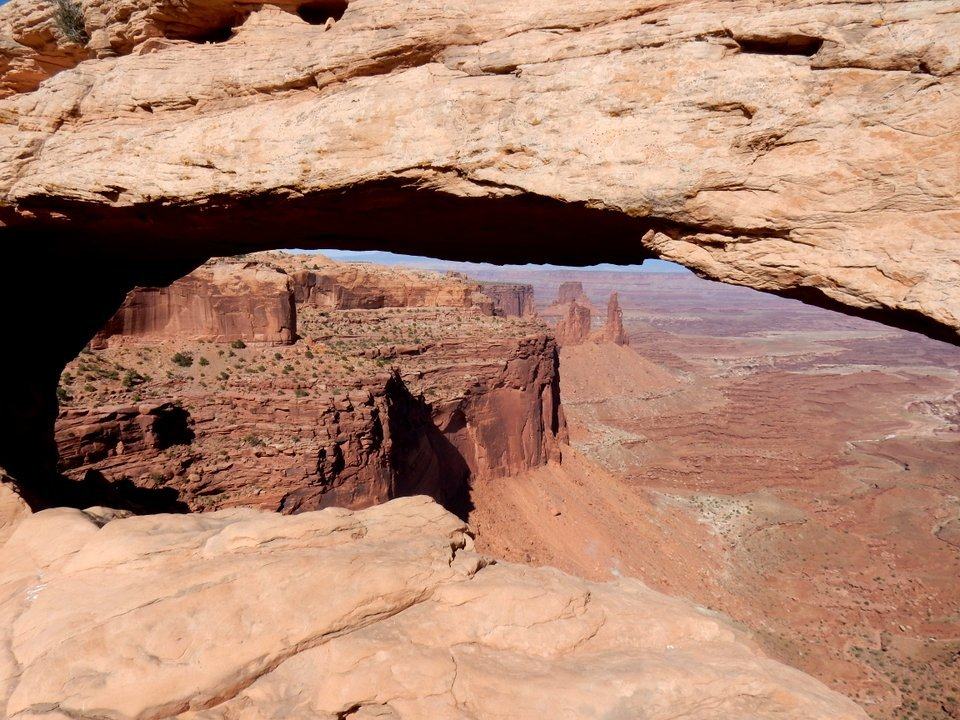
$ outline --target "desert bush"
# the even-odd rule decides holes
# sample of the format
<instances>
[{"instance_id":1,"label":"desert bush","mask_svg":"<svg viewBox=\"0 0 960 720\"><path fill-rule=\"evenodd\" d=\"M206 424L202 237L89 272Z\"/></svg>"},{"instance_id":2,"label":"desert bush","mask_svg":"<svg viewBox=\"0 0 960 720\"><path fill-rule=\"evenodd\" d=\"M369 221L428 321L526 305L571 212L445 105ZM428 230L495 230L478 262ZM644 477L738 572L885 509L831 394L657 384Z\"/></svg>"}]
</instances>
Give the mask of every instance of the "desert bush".
<instances>
[{"instance_id":1,"label":"desert bush","mask_svg":"<svg viewBox=\"0 0 960 720\"><path fill-rule=\"evenodd\" d=\"M122 381L123 386L128 389L144 383L146 379L141 375L135 371L129 369L125 374Z\"/></svg>"},{"instance_id":2,"label":"desert bush","mask_svg":"<svg viewBox=\"0 0 960 720\"><path fill-rule=\"evenodd\" d=\"M200 357L198 361L198 365L202 367L207 366L210 364L208 360L204 357Z\"/></svg>"},{"instance_id":3,"label":"desert bush","mask_svg":"<svg viewBox=\"0 0 960 720\"><path fill-rule=\"evenodd\" d=\"M52 0L55 10L55 21L58 28L68 40L84 46L90 39L85 28L83 11L79 3L74 0Z\"/></svg>"},{"instance_id":4,"label":"desert bush","mask_svg":"<svg viewBox=\"0 0 960 720\"><path fill-rule=\"evenodd\" d=\"M230 343L230 347L236 349L243 349L247 347L244 341L240 339L236 339Z\"/></svg>"},{"instance_id":5,"label":"desert bush","mask_svg":"<svg viewBox=\"0 0 960 720\"><path fill-rule=\"evenodd\" d=\"M194 359L192 353L178 352L171 357L173 363L181 367L188 367L192 366Z\"/></svg>"}]
</instances>

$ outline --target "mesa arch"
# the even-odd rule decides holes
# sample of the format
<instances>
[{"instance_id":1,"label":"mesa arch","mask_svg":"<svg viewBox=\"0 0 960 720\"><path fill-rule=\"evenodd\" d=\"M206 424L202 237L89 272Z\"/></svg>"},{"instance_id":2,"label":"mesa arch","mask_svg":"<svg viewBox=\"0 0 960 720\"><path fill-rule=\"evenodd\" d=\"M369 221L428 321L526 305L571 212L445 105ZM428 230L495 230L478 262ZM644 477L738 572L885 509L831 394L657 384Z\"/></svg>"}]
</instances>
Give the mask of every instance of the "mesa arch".
<instances>
[{"instance_id":1,"label":"mesa arch","mask_svg":"<svg viewBox=\"0 0 960 720\"><path fill-rule=\"evenodd\" d=\"M723 2L716 0L555 0L540 2L352 0L334 26L311 23L301 4L280 2L259 9L221 0L189 0L175 14L160 0L137 0L135 13L112 13L112 5L81 2L90 46L82 53L52 30L50 14L25 12L35 1L15 0L0 10L0 29L11 41L0 49L4 99L0 103L0 230L11 271L0 291L11 345L0 361L0 465L30 486L51 469L56 380L63 363L77 352L135 285L169 283L211 256L278 247L375 248L456 259L556 263L634 262L653 255L680 262L704 276L788 295L960 342L960 52L950 39L960 34L960 1L924 0L903 3ZM31 51L61 70L34 86L15 86ZM39 51L20 42L43 29L52 39ZM52 317L38 317L41 304L57 308Z\"/></svg>"}]
</instances>

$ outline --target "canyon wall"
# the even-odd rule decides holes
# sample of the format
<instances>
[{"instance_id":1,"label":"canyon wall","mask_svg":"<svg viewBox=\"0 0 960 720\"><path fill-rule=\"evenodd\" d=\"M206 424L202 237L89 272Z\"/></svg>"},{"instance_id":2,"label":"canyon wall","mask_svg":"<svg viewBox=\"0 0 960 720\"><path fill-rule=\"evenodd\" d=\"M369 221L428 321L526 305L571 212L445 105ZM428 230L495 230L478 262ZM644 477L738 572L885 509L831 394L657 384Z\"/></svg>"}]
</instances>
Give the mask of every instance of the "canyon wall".
<instances>
[{"instance_id":1,"label":"canyon wall","mask_svg":"<svg viewBox=\"0 0 960 720\"><path fill-rule=\"evenodd\" d=\"M496 282L481 282L480 291L492 300L495 314L505 317L531 317L535 315L533 287L527 284Z\"/></svg>"},{"instance_id":2,"label":"canyon wall","mask_svg":"<svg viewBox=\"0 0 960 720\"><path fill-rule=\"evenodd\" d=\"M250 263L210 263L165 287L137 288L129 293L120 308L91 341L91 347L103 348L112 340L123 341L157 342L166 339L187 339L204 342L225 342L238 341L274 344L288 344L296 338L296 313L292 282L287 275L262 264Z\"/></svg>"},{"instance_id":3,"label":"canyon wall","mask_svg":"<svg viewBox=\"0 0 960 720\"><path fill-rule=\"evenodd\" d=\"M92 492L116 483L131 483L143 504L145 492L199 511L241 504L293 513L327 506L364 507L403 495L427 494L451 508L465 508L472 481L507 477L557 458L565 430L559 398L557 347L541 325L519 317L508 320L470 278L374 266L336 263L320 256L267 255L211 262L165 289L138 289L108 326L132 336L116 335L74 358L60 380L61 411L55 427L60 471ZM242 289L246 308L267 307L280 290L298 301L302 337L285 349L213 341L196 333L198 327L223 326L215 316L203 325L225 288ZM143 334L137 313L150 319L148 298L163 297L166 316L194 320L163 323L163 333ZM530 299L532 292L523 286L509 286L512 300ZM114 504L125 505L125 499L110 491ZM249 278L270 277L265 287ZM323 283L304 283L306 276Z\"/></svg>"},{"instance_id":4,"label":"canyon wall","mask_svg":"<svg viewBox=\"0 0 960 720\"><path fill-rule=\"evenodd\" d=\"M318 308L343 310L360 309L377 309L391 307L475 307L484 314L490 315L494 312L492 299L481 293L477 283L457 274L442 275L432 272L416 271L364 263L338 263L319 255L292 255L267 253L255 256L277 265L290 274L297 304L310 304Z\"/></svg>"}]
</instances>

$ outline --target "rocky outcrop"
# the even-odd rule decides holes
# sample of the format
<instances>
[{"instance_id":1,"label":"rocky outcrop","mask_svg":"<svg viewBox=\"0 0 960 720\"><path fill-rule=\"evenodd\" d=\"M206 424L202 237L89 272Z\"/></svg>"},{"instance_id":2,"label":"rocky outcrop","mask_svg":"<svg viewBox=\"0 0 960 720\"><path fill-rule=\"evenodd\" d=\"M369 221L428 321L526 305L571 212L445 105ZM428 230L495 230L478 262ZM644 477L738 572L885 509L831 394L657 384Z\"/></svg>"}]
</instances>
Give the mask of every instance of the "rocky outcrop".
<instances>
[{"instance_id":1,"label":"rocky outcrop","mask_svg":"<svg viewBox=\"0 0 960 720\"><path fill-rule=\"evenodd\" d=\"M23 519L31 514L31 509L21 494L18 488L0 467L0 546L4 543Z\"/></svg>"},{"instance_id":2,"label":"rocky outcrop","mask_svg":"<svg viewBox=\"0 0 960 720\"><path fill-rule=\"evenodd\" d=\"M303 337L296 345L275 352L257 348L231 349L179 340L173 347L122 346L82 354L69 364L62 388L66 406L55 425L61 469L72 481L130 482L138 490L137 503L174 499L195 511L242 505L293 513L335 505L356 509L410 494L427 494L457 511L465 507L473 481L506 477L558 458L566 427L560 409L557 347L538 324L480 315L469 309L388 308L383 310L325 311L302 305ZM83 497L102 504L91 492L110 488L110 505L128 507L126 488L92 487ZM197 361L185 369L170 362L174 348ZM139 368L137 384L128 383L129 367ZM414 329L425 337L410 338Z\"/></svg>"},{"instance_id":3,"label":"rocky outcrop","mask_svg":"<svg viewBox=\"0 0 960 720\"><path fill-rule=\"evenodd\" d=\"M538 718L548 714L573 718L638 717L660 720L681 715L699 720L721 717L794 720L866 720L866 715L848 700L804 674L764 657L737 628L715 613L653 591L634 579L595 584L549 569L490 562L476 553L464 523L424 498L406 498L360 512L332 509L290 517L239 509L197 516L164 515L113 519L102 511L48 510L25 519L0 551L0 678L0 709L5 717L87 717L94 707L97 717L208 720L242 717L253 720L282 717L339 718Z\"/></svg>"},{"instance_id":4,"label":"rocky outcrop","mask_svg":"<svg viewBox=\"0 0 960 720\"><path fill-rule=\"evenodd\" d=\"M279 266L290 274L297 303L330 310L377 309L392 307L445 307L476 308L483 314L494 315L493 300L481 293L477 282L458 274L441 275L437 273L357 263L338 263L319 255L295 255L265 253L255 257Z\"/></svg>"},{"instance_id":5,"label":"rocky outcrop","mask_svg":"<svg viewBox=\"0 0 960 720\"><path fill-rule=\"evenodd\" d=\"M566 306L570 303L577 302L584 305L589 306L590 302L585 293L582 282L576 281L565 281L559 284L557 298L555 302L556 305Z\"/></svg>"},{"instance_id":6,"label":"rocky outcrop","mask_svg":"<svg viewBox=\"0 0 960 720\"><path fill-rule=\"evenodd\" d=\"M534 306L534 291L532 285L527 284L500 282L481 282L480 291L492 300L494 314L503 317L532 317L536 314Z\"/></svg>"},{"instance_id":7,"label":"rocky outcrop","mask_svg":"<svg viewBox=\"0 0 960 720\"><path fill-rule=\"evenodd\" d=\"M56 426L56 438L59 454L59 467L63 471L89 466L109 458L120 458L124 456L155 457L159 452L172 446L188 444L193 438L190 415L179 405L172 402L148 403L118 407L70 408L61 411Z\"/></svg>"},{"instance_id":8,"label":"rocky outcrop","mask_svg":"<svg viewBox=\"0 0 960 720\"><path fill-rule=\"evenodd\" d=\"M607 306L605 323L600 332L598 339L602 342L612 343L618 345L629 345L629 340L623 325L622 312L619 303L619 297L618 293L614 291L610 295Z\"/></svg>"},{"instance_id":9,"label":"rocky outcrop","mask_svg":"<svg viewBox=\"0 0 960 720\"><path fill-rule=\"evenodd\" d=\"M296 313L293 290L290 279L286 274L257 263L231 263L216 262L207 264L166 287L138 288L130 292L120 308L91 342L92 347L101 348L113 341L136 341L153 343L172 339L206 342L225 342L238 341L274 344L288 344L296 338Z\"/></svg>"},{"instance_id":10,"label":"rocky outcrop","mask_svg":"<svg viewBox=\"0 0 960 720\"><path fill-rule=\"evenodd\" d=\"M555 333L558 344L562 346L577 345L587 341L591 336L591 307L572 300L565 307L564 314L557 323Z\"/></svg>"},{"instance_id":11,"label":"rocky outcrop","mask_svg":"<svg viewBox=\"0 0 960 720\"><path fill-rule=\"evenodd\" d=\"M403 3L298 5L301 18L283 1L252 14L231 2L138 0L132 7L81 3L90 45L118 54L62 71L37 90L4 100L0 182L5 226L63 231L85 244L156 241L178 229L182 240L163 252L179 254L221 237L238 248L322 241L485 259L626 260L653 254L681 262L710 277L877 313L889 320L929 326L958 337L957 195L956 134L942 119L956 116L959 57L951 41L958 29L955 0L852 4L691 0L639 7L632 0L588 5L567 0L517 8L431 1L412 10ZM644 84L651 67L662 69L655 89ZM4 11L32 16L38 1ZM455 247L445 239L455 225L462 242ZM323 19L347 10L332 29ZM256 93L261 103L240 102Z\"/></svg>"},{"instance_id":12,"label":"rocky outcrop","mask_svg":"<svg viewBox=\"0 0 960 720\"><path fill-rule=\"evenodd\" d=\"M0 97L34 90L45 79L86 59L93 57L94 53L86 44L86 32L79 23L74 29L73 37L69 37L70 25L60 19L64 12L56 2L35 2L31 0L11 0L0 8Z\"/></svg>"}]
</instances>

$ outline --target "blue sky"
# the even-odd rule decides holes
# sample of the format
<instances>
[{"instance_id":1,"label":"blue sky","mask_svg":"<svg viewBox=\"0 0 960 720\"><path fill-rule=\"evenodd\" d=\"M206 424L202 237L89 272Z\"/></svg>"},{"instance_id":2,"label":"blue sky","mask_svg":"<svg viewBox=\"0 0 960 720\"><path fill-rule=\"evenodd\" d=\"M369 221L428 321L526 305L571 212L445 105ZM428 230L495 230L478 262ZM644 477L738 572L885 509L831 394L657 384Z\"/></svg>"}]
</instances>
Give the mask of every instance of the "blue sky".
<instances>
[{"instance_id":1,"label":"blue sky","mask_svg":"<svg viewBox=\"0 0 960 720\"><path fill-rule=\"evenodd\" d=\"M332 259L344 261L363 261L389 265L394 264L414 265L421 264L435 264L434 260L417 256L399 254L381 251L348 251L328 249L318 251ZM593 270L666 273L675 272L689 272L686 268L670 262L659 260L648 260L641 265L615 265L606 263L579 269L588 271ZM548 265L539 266L529 265L526 267L542 267L546 269L556 269L564 266ZM462 263L466 265L486 265L473 263ZM295 250L291 252L312 252Z\"/></svg>"}]
</instances>

